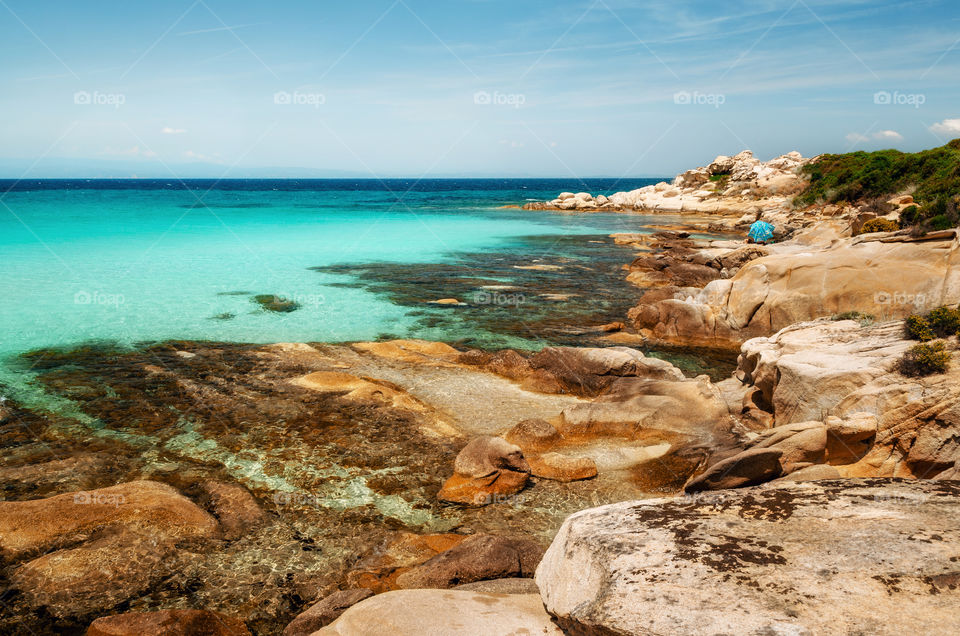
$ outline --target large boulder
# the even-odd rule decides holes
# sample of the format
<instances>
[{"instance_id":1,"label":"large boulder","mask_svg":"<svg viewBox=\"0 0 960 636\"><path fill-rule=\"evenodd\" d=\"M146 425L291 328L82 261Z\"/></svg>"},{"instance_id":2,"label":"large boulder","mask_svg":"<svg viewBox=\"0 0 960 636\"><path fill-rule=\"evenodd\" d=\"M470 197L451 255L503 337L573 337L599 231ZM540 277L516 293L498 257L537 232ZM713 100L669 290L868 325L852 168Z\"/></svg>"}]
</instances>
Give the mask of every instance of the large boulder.
<instances>
[{"instance_id":1,"label":"large boulder","mask_svg":"<svg viewBox=\"0 0 960 636\"><path fill-rule=\"evenodd\" d=\"M559 628L550 621L538 594L491 594L460 590L436 590L420 589L395 591L375 596L353 606L331 625L316 632L316 636L460 636L478 634L527 634L541 636L564 636Z\"/></svg>"},{"instance_id":2,"label":"large boulder","mask_svg":"<svg viewBox=\"0 0 960 636\"><path fill-rule=\"evenodd\" d=\"M960 512L960 484L949 482L908 482L897 480L854 480L778 484L732 492L703 494L696 497L619 503L576 513L566 520L537 570L536 579L545 607L568 634L849 634L956 633L960 628L957 553L960 531L955 521Z\"/></svg>"}]
</instances>

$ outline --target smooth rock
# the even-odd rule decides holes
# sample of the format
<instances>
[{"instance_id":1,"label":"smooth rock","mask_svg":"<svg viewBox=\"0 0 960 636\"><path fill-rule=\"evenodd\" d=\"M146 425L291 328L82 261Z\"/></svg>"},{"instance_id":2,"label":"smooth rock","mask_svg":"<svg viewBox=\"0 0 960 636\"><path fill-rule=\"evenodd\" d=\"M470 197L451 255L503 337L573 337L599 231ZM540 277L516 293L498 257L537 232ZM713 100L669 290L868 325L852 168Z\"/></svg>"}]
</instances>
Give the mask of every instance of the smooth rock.
<instances>
[{"instance_id":1,"label":"smooth rock","mask_svg":"<svg viewBox=\"0 0 960 636\"><path fill-rule=\"evenodd\" d=\"M563 632L552 622L544 610L538 594L488 594L459 590L402 590L375 596L352 607L331 625L317 632L316 636L461 636L523 634L542 636L563 636Z\"/></svg>"},{"instance_id":2,"label":"smooth rock","mask_svg":"<svg viewBox=\"0 0 960 636\"><path fill-rule=\"evenodd\" d=\"M550 448L560 440L561 436L554 426L545 420L539 419L529 419L520 422L506 433L504 437L508 442L525 450L538 451Z\"/></svg>"},{"instance_id":3,"label":"smooth rock","mask_svg":"<svg viewBox=\"0 0 960 636\"><path fill-rule=\"evenodd\" d=\"M594 478L597 474L597 466L593 460L585 457L570 457L557 453L546 453L542 455L531 455L528 460L533 476L556 481L566 482Z\"/></svg>"},{"instance_id":4,"label":"smooth rock","mask_svg":"<svg viewBox=\"0 0 960 636\"><path fill-rule=\"evenodd\" d=\"M791 483L685 498L626 502L578 512L566 520L537 570L536 579L545 607L567 633L578 634L949 634L960 630L960 569L956 563L960 534L960 483L889 480L849 480Z\"/></svg>"}]
</instances>

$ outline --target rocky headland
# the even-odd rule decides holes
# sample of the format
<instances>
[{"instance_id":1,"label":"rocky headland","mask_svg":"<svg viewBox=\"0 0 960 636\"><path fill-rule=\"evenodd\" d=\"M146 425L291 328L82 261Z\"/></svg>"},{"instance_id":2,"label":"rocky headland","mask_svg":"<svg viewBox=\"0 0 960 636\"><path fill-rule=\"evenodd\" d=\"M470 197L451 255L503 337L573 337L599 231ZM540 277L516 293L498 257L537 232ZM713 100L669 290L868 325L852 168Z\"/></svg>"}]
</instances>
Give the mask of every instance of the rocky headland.
<instances>
[{"instance_id":1,"label":"rocky headland","mask_svg":"<svg viewBox=\"0 0 960 636\"><path fill-rule=\"evenodd\" d=\"M0 403L0 551L3 588L0 631L105 634L631 634L849 634L952 633L960 630L960 540L955 525L960 503L960 368L952 366L960 328L957 230L917 226L922 186L849 201L804 202L822 160L790 153L764 163L746 151L637 191L604 195L564 193L529 210L666 215L652 232L612 236L623 256L621 275L636 292L620 322L578 325L584 345L499 350L416 340L258 345L170 342L129 350L89 347L24 355L43 391L71 402L72 412L28 406L12 399ZM724 373L705 374L663 353L672 347L714 351L732 361ZM759 212L777 228L775 243L747 245L742 237ZM435 298L462 296L462 290L436 289Z\"/></svg>"}]
</instances>

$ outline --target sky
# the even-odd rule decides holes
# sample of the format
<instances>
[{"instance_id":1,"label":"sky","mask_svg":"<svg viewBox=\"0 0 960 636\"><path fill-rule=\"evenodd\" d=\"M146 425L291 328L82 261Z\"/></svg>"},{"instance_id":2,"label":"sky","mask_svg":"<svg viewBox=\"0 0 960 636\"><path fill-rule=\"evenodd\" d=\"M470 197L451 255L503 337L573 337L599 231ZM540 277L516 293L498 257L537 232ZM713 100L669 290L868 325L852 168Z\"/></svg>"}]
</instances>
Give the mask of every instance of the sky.
<instances>
[{"instance_id":1,"label":"sky","mask_svg":"<svg viewBox=\"0 0 960 636\"><path fill-rule=\"evenodd\" d=\"M960 3L955 0L742 0L734 3L694 0L387 0L317 1L169 0L164 2L0 0L0 177L43 176L365 176L596 177L668 176L748 148L764 160L796 149L804 155L889 148L913 151L940 145L960 135Z\"/></svg>"}]
</instances>

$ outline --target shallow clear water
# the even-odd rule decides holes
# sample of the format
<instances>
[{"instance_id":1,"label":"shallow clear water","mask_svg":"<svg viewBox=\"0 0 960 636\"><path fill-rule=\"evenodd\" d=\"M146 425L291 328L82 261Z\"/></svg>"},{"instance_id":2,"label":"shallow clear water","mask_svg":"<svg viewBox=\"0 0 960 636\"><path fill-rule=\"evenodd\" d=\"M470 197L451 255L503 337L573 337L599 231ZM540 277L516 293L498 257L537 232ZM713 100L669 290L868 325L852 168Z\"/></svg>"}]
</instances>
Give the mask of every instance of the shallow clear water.
<instances>
[{"instance_id":1,"label":"shallow clear water","mask_svg":"<svg viewBox=\"0 0 960 636\"><path fill-rule=\"evenodd\" d=\"M125 344L172 339L248 342L365 340L385 334L412 337L423 334L412 308L394 303L389 297L349 283L348 277L309 268L352 263L443 263L464 253L524 251L524 237L564 236L638 230L650 219L616 214L566 215L501 208L551 197L564 190L600 192L638 187L652 180L573 182L560 180L290 181L259 180L170 182L160 180L48 181L0 182L0 343L0 357L38 348L104 340ZM300 309L287 313L266 311L253 301L252 294L280 295L298 302ZM432 329L429 336L443 340L443 330Z\"/></svg>"}]
</instances>

